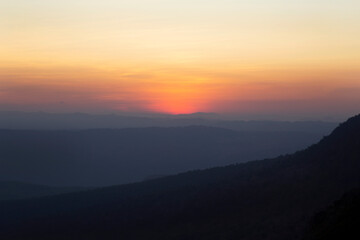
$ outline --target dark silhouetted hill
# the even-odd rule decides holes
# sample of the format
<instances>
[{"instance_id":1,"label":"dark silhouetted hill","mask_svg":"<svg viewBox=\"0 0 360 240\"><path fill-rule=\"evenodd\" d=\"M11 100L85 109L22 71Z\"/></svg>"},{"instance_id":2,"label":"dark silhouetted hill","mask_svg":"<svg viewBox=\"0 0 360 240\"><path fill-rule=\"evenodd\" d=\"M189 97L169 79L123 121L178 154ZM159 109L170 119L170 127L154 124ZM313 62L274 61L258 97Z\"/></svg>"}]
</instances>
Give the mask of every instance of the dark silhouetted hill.
<instances>
[{"instance_id":1,"label":"dark silhouetted hill","mask_svg":"<svg viewBox=\"0 0 360 240\"><path fill-rule=\"evenodd\" d=\"M70 186L101 186L140 181L149 176L156 175L168 175L195 169L200 169L272 157L293 152L301 148L305 148L318 140L321 135L304 132L242 132L210 127L193 126L191 127L162 128L112 129L82 130L0 130L0 176L5 179L49 185Z\"/></svg>"},{"instance_id":2,"label":"dark silhouetted hill","mask_svg":"<svg viewBox=\"0 0 360 240\"><path fill-rule=\"evenodd\" d=\"M323 211L319 213L312 219L309 231L306 235L305 240L327 240L350 239L360 239L360 190L358 189L345 194L340 200L335 202L332 206Z\"/></svg>"},{"instance_id":3,"label":"dark silhouetted hill","mask_svg":"<svg viewBox=\"0 0 360 240\"><path fill-rule=\"evenodd\" d=\"M258 239L291 240L302 239L305 230L312 216L329 205L348 191L360 187L360 116L356 116L343 123L329 136L305 150L294 154L271 159L210 169L201 171L194 171L144 182L106 188L80 193L69 194L35 200L4 202L0 204L0 232L3 239L151 239L173 239L177 240L190 239L204 240L235 239L258 240Z\"/></svg>"}]
</instances>

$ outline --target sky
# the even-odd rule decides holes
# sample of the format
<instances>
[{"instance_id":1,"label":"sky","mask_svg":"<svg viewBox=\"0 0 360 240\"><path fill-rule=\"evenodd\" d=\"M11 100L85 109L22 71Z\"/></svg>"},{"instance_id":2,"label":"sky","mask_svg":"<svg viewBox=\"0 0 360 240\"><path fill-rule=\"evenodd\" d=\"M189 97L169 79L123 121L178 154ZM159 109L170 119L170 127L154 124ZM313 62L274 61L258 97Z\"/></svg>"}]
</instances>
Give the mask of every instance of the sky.
<instances>
[{"instance_id":1,"label":"sky","mask_svg":"<svg viewBox=\"0 0 360 240\"><path fill-rule=\"evenodd\" d=\"M213 112L223 114L263 116L269 118L288 118L293 117L330 119L347 117L360 111L360 1L354 0L64 0L0 0L0 110L103 113L112 112L143 112L177 114L184 114L196 112Z\"/></svg>"}]
</instances>

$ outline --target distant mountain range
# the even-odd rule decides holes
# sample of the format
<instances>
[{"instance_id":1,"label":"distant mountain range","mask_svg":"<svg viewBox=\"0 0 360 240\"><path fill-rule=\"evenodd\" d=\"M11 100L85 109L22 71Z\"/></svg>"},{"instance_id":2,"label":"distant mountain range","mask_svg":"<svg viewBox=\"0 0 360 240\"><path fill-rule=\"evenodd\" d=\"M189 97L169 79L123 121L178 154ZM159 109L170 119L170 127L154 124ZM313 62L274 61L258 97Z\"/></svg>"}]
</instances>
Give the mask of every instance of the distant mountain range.
<instances>
[{"instance_id":1,"label":"distant mountain range","mask_svg":"<svg viewBox=\"0 0 360 240\"><path fill-rule=\"evenodd\" d=\"M324 134L328 134L339 124L331 122L311 121L285 122L287 121L259 121L221 120L221 117L213 113L200 113L177 115L165 115L149 117L131 116L125 116L113 114L103 115L99 115L79 113L73 113L61 114L38 112L27 113L25 112L8 112L2 111L0 114L0 129L44 129L48 130L80 129L119 128L165 127L171 127L192 126L196 125L203 126L217 127L241 131L297 131Z\"/></svg>"},{"instance_id":2,"label":"distant mountain range","mask_svg":"<svg viewBox=\"0 0 360 240\"><path fill-rule=\"evenodd\" d=\"M330 136L324 138L318 143L294 154L271 159L239 164L199 171L193 171L173 176L160 178L144 182L100 189L84 192L30 200L4 202L0 202L0 232L2 239L97 239L176 240L193 239L202 240L235 239L258 240L262 239L281 240L292 240L303 239L307 227L314 214L325 208L341 197L346 192L360 187L360 115L350 119L334 130Z\"/></svg>"},{"instance_id":3,"label":"distant mountain range","mask_svg":"<svg viewBox=\"0 0 360 240\"><path fill-rule=\"evenodd\" d=\"M187 127L112 129L75 130L0 130L0 175L2 179L50 185L69 186L104 186L139 181L155 175L168 175L195 169L200 169L266 158L275 157L279 155L292 153L299 149L307 147L319 140L323 135L318 132L313 133L304 131L235 131L221 128L198 126Z\"/></svg>"}]
</instances>

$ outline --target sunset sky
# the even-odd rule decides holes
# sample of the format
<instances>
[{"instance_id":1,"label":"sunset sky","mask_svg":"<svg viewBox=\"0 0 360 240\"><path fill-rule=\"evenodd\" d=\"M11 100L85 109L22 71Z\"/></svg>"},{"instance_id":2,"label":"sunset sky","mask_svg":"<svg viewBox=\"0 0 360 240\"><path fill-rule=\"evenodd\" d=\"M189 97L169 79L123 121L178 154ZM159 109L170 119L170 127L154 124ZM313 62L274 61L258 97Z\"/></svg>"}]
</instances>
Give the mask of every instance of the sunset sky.
<instances>
[{"instance_id":1,"label":"sunset sky","mask_svg":"<svg viewBox=\"0 0 360 240\"><path fill-rule=\"evenodd\" d=\"M0 110L103 113L112 112L147 112L177 114L200 112L215 112L224 114L274 116L280 117L299 116L306 118L336 118L347 117L360 111L360 0L60 0L0 0Z\"/></svg>"}]
</instances>

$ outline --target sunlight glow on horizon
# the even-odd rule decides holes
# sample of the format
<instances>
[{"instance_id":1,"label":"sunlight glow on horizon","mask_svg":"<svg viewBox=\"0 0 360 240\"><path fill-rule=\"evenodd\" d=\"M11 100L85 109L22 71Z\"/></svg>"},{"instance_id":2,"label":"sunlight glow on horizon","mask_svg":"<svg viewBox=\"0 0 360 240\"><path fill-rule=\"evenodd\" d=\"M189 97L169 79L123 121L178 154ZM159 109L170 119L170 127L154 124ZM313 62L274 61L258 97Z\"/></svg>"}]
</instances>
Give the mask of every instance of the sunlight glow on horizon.
<instances>
[{"instance_id":1,"label":"sunlight glow on horizon","mask_svg":"<svg viewBox=\"0 0 360 240\"><path fill-rule=\"evenodd\" d=\"M75 1L35 0L1 0L0 8L0 110L8 110L107 111L157 112L175 114L198 112L252 112L257 113L298 111L310 114L318 110L336 114L342 111L357 111L356 103L360 102L360 17L360 2L354 0L314 1L256 0L251 1L181 0L79 0Z\"/></svg>"}]
</instances>

